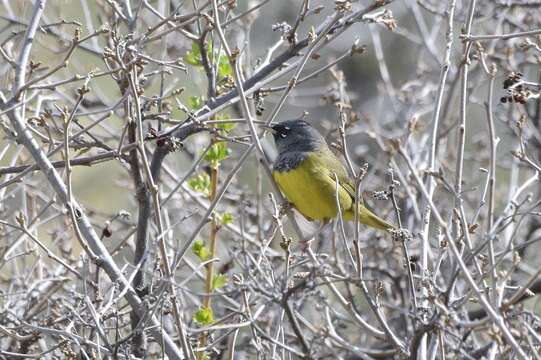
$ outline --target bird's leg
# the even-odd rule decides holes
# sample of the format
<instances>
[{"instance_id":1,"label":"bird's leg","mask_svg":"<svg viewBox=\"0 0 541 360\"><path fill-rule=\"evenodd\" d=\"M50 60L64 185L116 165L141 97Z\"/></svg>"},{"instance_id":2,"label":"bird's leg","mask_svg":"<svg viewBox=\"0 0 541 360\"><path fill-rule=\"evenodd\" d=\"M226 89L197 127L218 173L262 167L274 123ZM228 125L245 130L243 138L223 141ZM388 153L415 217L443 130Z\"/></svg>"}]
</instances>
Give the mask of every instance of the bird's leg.
<instances>
[{"instance_id":1,"label":"bird's leg","mask_svg":"<svg viewBox=\"0 0 541 360\"><path fill-rule=\"evenodd\" d=\"M284 202L280 205L279 210L279 214L280 216L284 216L289 210L294 208L294 204L286 200L284 200Z\"/></svg>"},{"instance_id":2,"label":"bird's leg","mask_svg":"<svg viewBox=\"0 0 541 360\"><path fill-rule=\"evenodd\" d=\"M317 238L324 228L330 221L331 220L326 219L321 222L321 223L317 230L312 234L303 238L300 242L301 250L302 253L305 253L308 249L313 241Z\"/></svg>"}]
</instances>

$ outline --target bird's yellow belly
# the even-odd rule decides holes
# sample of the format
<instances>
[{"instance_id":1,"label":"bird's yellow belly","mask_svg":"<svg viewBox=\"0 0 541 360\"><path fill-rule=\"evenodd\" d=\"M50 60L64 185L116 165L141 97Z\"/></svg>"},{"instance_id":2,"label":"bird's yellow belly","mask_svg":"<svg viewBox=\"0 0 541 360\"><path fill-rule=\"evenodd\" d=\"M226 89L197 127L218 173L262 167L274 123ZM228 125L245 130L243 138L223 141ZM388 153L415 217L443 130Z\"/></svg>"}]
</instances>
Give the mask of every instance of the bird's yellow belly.
<instances>
[{"instance_id":1,"label":"bird's yellow belly","mask_svg":"<svg viewBox=\"0 0 541 360\"><path fill-rule=\"evenodd\" d=\"M311 220L331 219L337 216L336 185L329 177L329 175L315 169L313 162L308 156L297 168L282 172L274 171L273 175L282 192L301 214ZM346 194L342 194L344 191L339 188L339 198L343 208L347 208L351 207L351 198Z\"/></svg>"}]
</instances>

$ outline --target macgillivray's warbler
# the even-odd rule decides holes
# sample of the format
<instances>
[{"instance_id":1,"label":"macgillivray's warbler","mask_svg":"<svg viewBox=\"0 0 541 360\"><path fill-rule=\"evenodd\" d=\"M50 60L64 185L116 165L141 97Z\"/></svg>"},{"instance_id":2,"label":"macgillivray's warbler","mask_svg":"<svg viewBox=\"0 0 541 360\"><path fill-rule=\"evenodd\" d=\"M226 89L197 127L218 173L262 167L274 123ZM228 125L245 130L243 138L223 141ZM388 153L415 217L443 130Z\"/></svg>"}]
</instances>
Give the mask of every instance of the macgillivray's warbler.
<instances>
[{"instance_id":1,"label":"macgillivray's warbler","mask_svg":"<svg viewBox=\"0 0 541 360\"><path fill-rule=\"evenodd\" d=\"M345 220L353 221L355 217L355 188L342 163L329 148L324 138L317 130L304 120L297 119L284 121L271 126L278 153L273 166L273 176L279 187L290 203L305 217L309 220L320 220L327 221L338 216L337 197L337 186L336 181L338 180L338 197L344 221ZM364 206L361 198L359 203L359 222L374 228L388 231L394 229L392 225L377 216Z\"/></svg>"}]
</instances>

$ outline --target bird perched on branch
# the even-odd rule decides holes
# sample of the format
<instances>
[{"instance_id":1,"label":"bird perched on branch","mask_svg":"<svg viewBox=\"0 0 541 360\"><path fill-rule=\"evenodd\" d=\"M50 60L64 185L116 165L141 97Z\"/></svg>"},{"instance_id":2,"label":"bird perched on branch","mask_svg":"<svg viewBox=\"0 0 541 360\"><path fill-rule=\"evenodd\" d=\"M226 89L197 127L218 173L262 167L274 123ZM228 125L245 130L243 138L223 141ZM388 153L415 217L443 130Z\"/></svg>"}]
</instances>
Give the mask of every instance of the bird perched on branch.
<instances>
[{"instance_id":1,"label":"bird perched on branch","mask_svg":"<svg viewBox=\"0 0 541 360\"><path fill-rule=\"evenodd\" d=\"M305 217L310 221L317 220L327 221L339 216L337 203L339 199L341 212L344 220L355 220L355 187L344 166L329 148L324 138L317 130L304 120L297 119L284 121L271 126L278 153L273 166L273 176L280 189L291 204ZM391 224L380 218L366 208L360 198L359 205L359 219L361 223L374 228L388 231L394 228Z\"/></svg>"}]
</instances>

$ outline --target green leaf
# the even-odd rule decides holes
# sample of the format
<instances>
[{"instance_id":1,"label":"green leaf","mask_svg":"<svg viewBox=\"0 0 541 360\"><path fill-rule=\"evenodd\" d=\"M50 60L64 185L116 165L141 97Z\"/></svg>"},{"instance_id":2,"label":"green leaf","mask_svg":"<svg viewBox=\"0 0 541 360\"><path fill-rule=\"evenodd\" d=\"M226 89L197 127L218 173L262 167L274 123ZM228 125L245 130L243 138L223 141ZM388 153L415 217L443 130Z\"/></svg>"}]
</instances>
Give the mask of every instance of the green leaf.
<instances>
[{"instance_id":1,"label":"green leaf","mask_svg":"<svg viewBox=\"0 0 541 360\"><path fill-rule=\"evenodd\" d=\"M225 56L221 56L218 65L218 79L223 78L227 76L232 76L233 74L233 70L229 61L227 57Z\"/></svg>"},{"instance_id":2,"label":"green leaf","mask_svg":"<svg viewBox=\"0 0 541 360\"><path fill-rule=\"evenodd\" d=\"M225 132L227 133L228 132L235 128L237 124L235 123L221 123L217 124L217 127L221 129Z\"/></svg>"},{"instance_id":3,"label":"green leaf","mask_svg":"<svg viewBox=\"0 0 541 360\"><path fill-rule=\"evenodd\" d=\"M216 123L216 127L225 131L226 133L230 131L236 127L237 123L232 123L224 122L222 123ZM215 116L216 121L217 120L228 120L232 117L228 114L219 114Z\"/></svg>"},{"instance_id":4,"label":"green leaf","mask_svg":"<svg viewBox=\"0 0 541 360\"><path fill-rule=\"evenodd\" d=\"M234 216L230 213L225 213L221 216L220 221L220 222L222 225L226 225L232 223L234 220Z\"/></svg>"},{"instance_id":5,"label":"green leaf","mask_svg":"<svg viewBox=\"0 0 541 360\"><path fill-rule=\"evenodd\" d=\"M188 103L189 107L193 110L197 110L203 106L203 98L198 96L190 96L188 99Z\"/></svg>"},{"instance_id":6,"label":"green leaf","mask_svg":"<svg viewBox=\"0 0 541 360\"><path fill-rule=\"evenodd\" d=\"M198 324L203 325L208 325L212 324L214 320L213 317L213 312L211 308L205 307L201 307L201 308L197 310L194 316L194 319Z\"/></svg>"},{"instance_id":7,"label":"green leaf","mask_svg":"<svg viewBox=\"0 0 541 360\"><path fill-rule=\"evenodd\" d=\"M201 61L201 54L199 46L196 42L192 42L192 45L191 50L186 53L184 57L184 62L191 65L196 66L202 66Z\"/></svg>"},{"instance_id":8,"label":"green leaf","mask_svg":"<svg viewBox=\"0 0 541 360\"><path fill-rule=\"evenodd\" d=\"M228 157L230 153L230 150L225 142L215 142L207 152L205 155L204 159L210 162L215 166L221 161Z\"/></svg>"},{"instance_id":9,"label":"green leaf","mask_svg":"<svg viewBox=\"0 0 541 360\"><path fill-rule=\"evenodd\" d=\"M202 67L202 58L200 48L198 43L194 41L191 46L191 50L186 53L184 57L184 62L191 65L198 67ZM218 60L218 80L219 80L227 76L233 76L233 70L228 59L223 52ZM210 63L216 63L215 54L214 55L212 44L209 42L206 43L207 53L207 57Z\"/></svg>"},{"instance_id":10,"label":"green leaf","mask_svg":"<svg viewBox=\"0 0 541 360\"><path fill-rule=\"evenodd\" d=\"M226 274L215 274L212 281L212 289L218 289L222 288L227 285L228 281L228 278Z\"/></svg>"},{"instance_id":11,"label":"green leaf","mask_svg":"<svg viewBox=\"0 0 541 360\"><path fill-rule=\"evenodd\" d=\"M201 193L208 197L210 195L210 191L211 183L210 177L207 173L203 172L188 180L188 186L193 190Z\"/></svg>"},{"instance_id":12,"label":"green leaf","mask_svg":"<svg viewBox=\"0 0 541 360\"><path fill-rule=\"evenodd\" d=\"M204 244L201 240L197 240L193 243L192 247L192 251L201 261L205 261L209 259L210 255L210 252L208 248Z\"/></svg>"}]
</instances>

